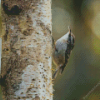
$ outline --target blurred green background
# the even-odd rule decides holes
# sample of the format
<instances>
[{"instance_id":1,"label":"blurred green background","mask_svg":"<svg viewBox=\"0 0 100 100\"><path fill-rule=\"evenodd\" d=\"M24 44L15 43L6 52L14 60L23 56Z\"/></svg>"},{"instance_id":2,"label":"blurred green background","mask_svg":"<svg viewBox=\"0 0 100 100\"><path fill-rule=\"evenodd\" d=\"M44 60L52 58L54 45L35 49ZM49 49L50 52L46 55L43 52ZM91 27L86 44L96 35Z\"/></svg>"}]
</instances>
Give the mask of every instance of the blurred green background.
<instances>
[{"instance_id":1,"label":"blurred green background","mask_svg":"<svg viewBox=\"0 0 100 100\"><path fill-rule=\"evenodd\" d=\"M70 57L69 62L66 67L62 75L58 75L54 83L54 100L82 100L94 86L96 86L97 83L100 82L100 0L52 0L52 23L53 36L55 40L56 40L68 32L68 26L70 26L75 36L75 46L72 52ZM93 90L94 91L83 100L85 100L100 100L100 83L97 88ZM1 16L0 18L0 24L1 22ZM0 99L1 100L3 99L0 98ZM1 94L1 90L0 93Z\"/></svg>"},{"instance_id":2,"label":"blurred green background","mask_svg":"<svg viewBox=\"0 0 100 100\"><path fill-rule=\"evenodd\" d=\"M100 0L53 0L52 3L52 11L53 17L52 15L53 23L53 35L56 40L68 32L68 26L70 26L72 30L72 31L75 35L75 47L72 52L70 57L69 62L66 67L63 73L63 74L58 76L54 83L54 90L55 88L54 95L54 100L83 100L83 97L87 96L86 97L85 100L100 100L100 83L99 85L90 95L86 96L90 90L100 81Z\"/></svg>"}]
</instances>

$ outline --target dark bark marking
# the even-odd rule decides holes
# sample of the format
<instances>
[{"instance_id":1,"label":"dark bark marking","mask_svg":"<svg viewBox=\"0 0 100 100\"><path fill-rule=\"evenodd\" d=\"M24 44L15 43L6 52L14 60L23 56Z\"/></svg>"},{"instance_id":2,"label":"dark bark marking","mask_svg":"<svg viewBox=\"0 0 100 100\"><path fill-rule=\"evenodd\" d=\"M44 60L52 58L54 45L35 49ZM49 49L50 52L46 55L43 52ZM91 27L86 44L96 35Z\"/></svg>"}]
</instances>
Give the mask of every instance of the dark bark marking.
<instances>
[{"instance_id":1,"label":"dark bark marking","mask_svg":"<svg viewBox=\"0 0 100 100\"><path fill-rule=\"evenodd\" d=\"M8 30L6 28L6 32L4 36L4 40L7 41Z\"/></svg>"},{"instance_id":2,"label":"dark bark marking","mask_svg":"<svg viewBox=\"0 0 100 100\"><path fill-rule=\"evenodd\" d=\"M51 35L51 31L47 25L43 25L45 24L40 20L37 20L37 24L41 26L40 27L43 29L45 36L47 33L48 31ZM46 31L47 31L47 32L46 33Z\"/></svg>"},{"instance_id":3,"label":"dark bark marking","mask_svg":"<svg viewBox=\"0 0 100 100\"><path fill-rule=\"evenodd\" d=\"M3 6L2 4L4 12L8 15L19 15L22 10L21 7L17 6L19 5L15 5L10 9L9 10L8 4L3 3Z\"/></svg>"},{"instance_id":4,"label":"dark bark marking","mask_svg":"<svg viewBox=\"0 0 100 100\"><path fill-rule=\"evenodd\" d=\"M7 24L6 25L6 32L4 36L4 41L7 41L8 29L9 31ZM6 22L6 19L5 20Z\"/></svg>"},{"instance_id":5,"label":"dark bark marking","mask_svg":"<svg viewBox=\"0 0 100 100\"><path fill-rule=\"evenodd\" d=\"M26 30L22 33L26 36L28 36L32 34L33 33L29 31L32 31L28 29L29 30Z\"/></svg>"},{"instance_id":6,"label":"dark bark marking","mask_svg":"<svg viewBox=\"0 0 100 100\"><path fill-rule=\"evenodd\" d=\"M32 26L33 23L31 18L28 14L25 22L25 25L22 25L21 28L25 27L25 26L27 27L23 30L22 34L25 34L23 35L28 36L32 34L34 30L34 28Z\"/></svg>"},{"instance_id":7,"label":"dark bark marking","mask_svg":"<svg viewBox=\"0 0 100 100\"><path fill-rule=\"evenodd\" d=\"M18 40L18 35L14 36L12 36L11 43L10 47L11 45L11 49Z\"/></svg>"},{"instance_id":8,"label":"dark bark marking","mask_svg":"<svg viewBox=\"0 0 100 100\"><path fill-rule=\"evenodd\" d=\"M41 97L37 96L32 100L40 100L40 98Z\"/></svg>"},{"instance_id":9,"label":"dark bark marking","mask_svg":"<svg viewBox=\"0 0 100 100\"><path fill-rule=\"evenodd\" d=\"M35 79L32 79L32 81L35 81Z\"/></svg>"}]
</instances>

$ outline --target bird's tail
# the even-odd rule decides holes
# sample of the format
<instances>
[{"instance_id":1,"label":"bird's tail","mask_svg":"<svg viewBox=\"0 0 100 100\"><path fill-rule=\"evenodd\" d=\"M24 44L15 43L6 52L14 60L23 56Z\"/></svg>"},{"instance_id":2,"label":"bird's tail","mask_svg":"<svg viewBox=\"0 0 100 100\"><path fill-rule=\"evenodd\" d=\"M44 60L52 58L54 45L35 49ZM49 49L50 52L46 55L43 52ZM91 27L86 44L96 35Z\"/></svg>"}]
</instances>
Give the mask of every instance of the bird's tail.
<instances>
[{"instance_id":1,"label":"bird's tail","mask_svg":"<svg viewBox=\"0 0 100 100\"><path fill-rule=\"evenodd\" d=\"M64 64L64 65L56 70L53 75L53 79L55 79L56 78L58 73L60 72L60 74L62 74L64 70L64 69L66 66L66 64Z\"/></svg>"},{"instance_id":2,"label":"bird's tail","mask_svg":"<svg viewBox=\"0 0 100 100\"><path fill-rule=\"evenodd\" d=\"M64 65L60 67L60 74L62 74L64 70L64 68L65 68L68 61L69 60L66 60Z\"/></svg>"},{"instance_id":3,"label":"bird's tail","mask_svg":"<svg viewBox=\"0 0 100 100\"><path fill-rule=\"evenodd\" d=\"M54 72L53 77L54 80L57 76L59 69L58 69Z\"/></svg>"},{"instance_id":4,"label":"bird's tail","mask_svg":"<svg viewBox=\"0 0 100 100\"><path fill-rule=\"evenodd\" d=\"M62 74L64 70L64 67L60 68L60 74Z\"/></svg>"}]
</instances>

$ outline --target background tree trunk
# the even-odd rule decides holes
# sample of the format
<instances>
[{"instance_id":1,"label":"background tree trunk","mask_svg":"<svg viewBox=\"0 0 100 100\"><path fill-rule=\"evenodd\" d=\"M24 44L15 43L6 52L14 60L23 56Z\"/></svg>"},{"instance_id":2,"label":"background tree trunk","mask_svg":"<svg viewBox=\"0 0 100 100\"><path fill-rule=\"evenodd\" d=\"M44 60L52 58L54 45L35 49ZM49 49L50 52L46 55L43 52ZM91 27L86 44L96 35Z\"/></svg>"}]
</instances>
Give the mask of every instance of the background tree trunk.
<instances>
[{"instance_id":1,"label":"background tree trunk","mask_svg":"<svg viewBox=\"0 0 100 100\"><path fill-rule=\"evenodd\" d=\"M52 52L52 45L51 30L52 32L51 23L51 0L2 0L2 34L3 32L2 39L2 62L1 66L2 66L1 70L2 82L3 83L1 89L2 87L3 95L3 100L31 100L52 100L52 74L51 70L52 56L51 58Z\"/></svg>"}]
</instances>

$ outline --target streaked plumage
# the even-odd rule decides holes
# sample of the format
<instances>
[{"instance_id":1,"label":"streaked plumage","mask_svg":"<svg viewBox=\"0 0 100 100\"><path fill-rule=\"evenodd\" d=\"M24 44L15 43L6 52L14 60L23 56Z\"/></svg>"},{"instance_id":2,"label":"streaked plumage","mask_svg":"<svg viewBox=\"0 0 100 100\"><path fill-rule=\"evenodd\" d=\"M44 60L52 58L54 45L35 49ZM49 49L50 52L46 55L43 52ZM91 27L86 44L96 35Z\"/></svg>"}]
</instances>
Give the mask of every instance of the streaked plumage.
<instances>
[{"instance_id":1,"label":"streaked plumage","mask_svg":"<svg viewBox=\"0 0 100 100\"><path fill-rule=\"evenodd\" d=\"M61 75L62 73L64 70L64 69L66 66L68 62L68 60L70 56L71 50L73 49L75 41L75 35L74 37L73 33L71 33L71 30L59 39L56 41L55 45L55 49L53 53L53 59L57 67L57 68L53 76L53 78L56 78L58 72L60 71Z\"/></svg>"}]
</instances>

